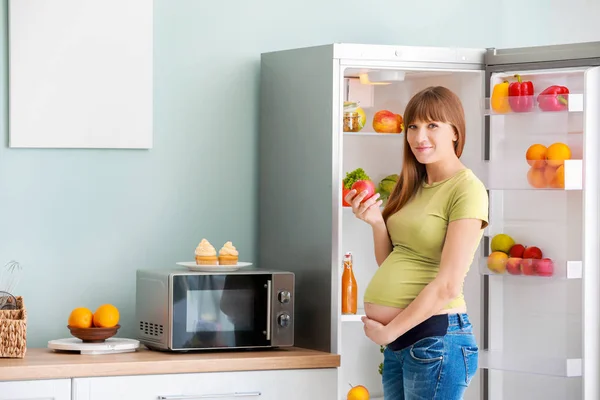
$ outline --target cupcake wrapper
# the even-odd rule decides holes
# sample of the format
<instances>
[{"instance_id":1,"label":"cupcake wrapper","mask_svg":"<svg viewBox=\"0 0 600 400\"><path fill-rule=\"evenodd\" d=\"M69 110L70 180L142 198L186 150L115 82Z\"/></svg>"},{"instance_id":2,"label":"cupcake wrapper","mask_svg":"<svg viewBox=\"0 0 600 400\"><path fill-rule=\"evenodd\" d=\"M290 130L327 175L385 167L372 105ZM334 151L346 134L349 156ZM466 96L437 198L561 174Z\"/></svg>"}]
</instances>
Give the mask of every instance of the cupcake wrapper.
<instances>
[{"instance_id":1,"label":"cupcake wrapper","mask_svg":"<svg viewBox=\"0 0 600 400\"><path fill-rule=\"evenodd\" d=\"M236 265L238 262L238 257L232 256L220 256L219 259L219 264L222 265Z\"/></svg>"},{"instance_id":2,"label":"cupcake wrapper","mask_svg":"<svg viewBox=\"0 0 600 400\"><path fill-rule=\"evenodd\" d=\"M199 265L216 265L217 263L217 257L203 256L196 256L196 264Z\"/></svg>"}]
</instances>

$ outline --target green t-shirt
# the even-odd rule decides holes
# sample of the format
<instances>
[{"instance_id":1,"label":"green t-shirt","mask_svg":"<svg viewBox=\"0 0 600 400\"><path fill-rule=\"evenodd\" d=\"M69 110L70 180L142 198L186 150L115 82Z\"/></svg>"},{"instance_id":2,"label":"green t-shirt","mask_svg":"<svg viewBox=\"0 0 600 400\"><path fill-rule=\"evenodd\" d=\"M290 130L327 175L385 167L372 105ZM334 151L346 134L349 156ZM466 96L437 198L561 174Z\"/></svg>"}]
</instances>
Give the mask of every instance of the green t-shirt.
<instances>
[{"instance_id":1,"label":"green t-shirt","mask_svg":"<svg viewBox=\"0 0 600 400\"><path fill-rule=\"evenodd\" d=\"M406 308L417 296L425 286L435 278L438 272L445 238L449 222L459 219L474 218L482 220L481 236L488 223L488 197L484 184L468 169L463 169L445 180L431 184L424 182L415 195L402 209L388 218L387 227L394 248L378 269L365 291L364 302L402 308ZM445 307L449 309L465 305L463 291L461 285L461 293ZM470 256L471 264L474 254Z\"/></svg>"}]
</instances>

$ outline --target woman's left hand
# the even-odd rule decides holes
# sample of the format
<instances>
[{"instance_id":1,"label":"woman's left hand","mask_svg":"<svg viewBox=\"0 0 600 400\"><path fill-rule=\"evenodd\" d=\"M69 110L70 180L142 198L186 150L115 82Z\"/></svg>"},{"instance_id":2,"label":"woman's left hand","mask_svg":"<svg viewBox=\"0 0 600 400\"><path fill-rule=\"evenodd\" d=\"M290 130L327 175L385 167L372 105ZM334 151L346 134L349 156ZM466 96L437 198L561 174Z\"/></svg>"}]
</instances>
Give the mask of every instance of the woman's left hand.
<instances>
[{"instance_id":1,"label":"woman's left hand","mask_svg":"<svg viewBox=\"0 0 600 400\"><path fill-rule=\"evenodd\" d=\"M364 329L366 336L370 339L375 343L383 346L387 345L396 339L388 326L382 324L365 316L364 315L361 319L364 325Z\"/></svg>"}]
</instances>

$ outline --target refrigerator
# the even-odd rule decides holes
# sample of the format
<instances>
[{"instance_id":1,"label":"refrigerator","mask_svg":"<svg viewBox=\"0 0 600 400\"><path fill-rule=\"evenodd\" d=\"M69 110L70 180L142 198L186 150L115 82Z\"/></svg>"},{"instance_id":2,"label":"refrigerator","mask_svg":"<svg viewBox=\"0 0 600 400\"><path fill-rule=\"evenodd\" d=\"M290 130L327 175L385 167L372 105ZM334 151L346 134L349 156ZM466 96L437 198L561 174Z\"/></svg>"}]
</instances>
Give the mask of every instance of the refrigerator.
<instances>
[{"instance_id":1,"label":"refrigerator","mask_svg":"<svg viewBox=\"0 0 600 400\"><path fill-rule=\"evenodd\" d=\"M380 347L365 337L361 320L364 290L376 269L371 228L342 205L343 180L348 173L361 167L376 186L387 176L401 173L404 133L381 133L381 110L401 116L410 97L423 88L441 84L460 96L466 115L466 144L460 160L484 182L489 196L489 222L465 281L464 293L480 352L478 370L464 398L469 399L600 399L600 324L599 221L600 121L600 42L505 49L444 48L340 43L262 53L260 76L258 262L262 267L287 269L296 273L295 346L339 353L338 399L345 399L351 385L365 385L372 399L384 398L379 367L383 359ZM352 251L358 290L358 314L341 315L341 278L344 253ZM532 82L533 94L517 100L533 103L533 107L500 109L496 104L503 82L519 81ZM361 129L353 132L343 117L361 107ZM555 95L539 96L546 88L556 85L568 87L569 93L560 102ZM491 241L499 234L512 238L503 258ZM526 255L517 251L517 243L531 249Z\"/></svg>"}]
</instances>

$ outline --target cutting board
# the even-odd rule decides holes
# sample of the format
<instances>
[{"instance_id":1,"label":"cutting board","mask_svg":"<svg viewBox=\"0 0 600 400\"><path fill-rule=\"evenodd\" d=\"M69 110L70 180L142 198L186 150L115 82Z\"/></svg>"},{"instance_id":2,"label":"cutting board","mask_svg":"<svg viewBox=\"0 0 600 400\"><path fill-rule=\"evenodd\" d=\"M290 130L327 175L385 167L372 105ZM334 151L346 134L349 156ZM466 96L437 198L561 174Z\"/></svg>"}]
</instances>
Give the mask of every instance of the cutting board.
<instances>
[{"instance_id":1,"label":"cutting board","mask_svg":"<svg viewBox=\"0 0 600 400\"><path fill-rule=\"evenodd\" d=\"M48 341L48 348L58 351L66 351L79 352L80 354L95 355L111 354L133 352L138 348L140 344L138 340L123 338L118 338L112 337L101 343L86 343L77 338L68 338L52 340Z\"/></svg>"}]
</instances>

